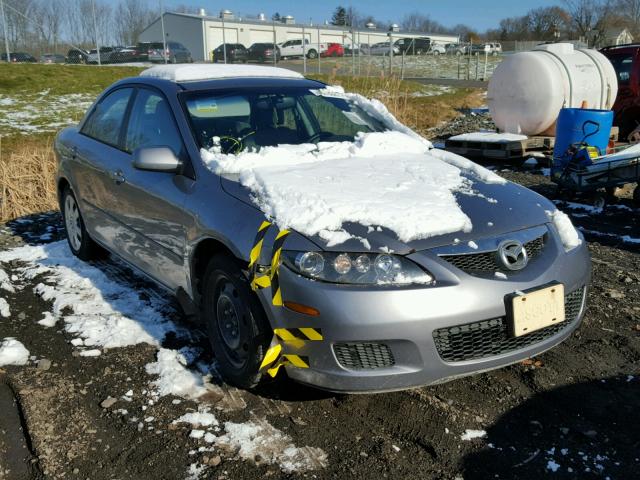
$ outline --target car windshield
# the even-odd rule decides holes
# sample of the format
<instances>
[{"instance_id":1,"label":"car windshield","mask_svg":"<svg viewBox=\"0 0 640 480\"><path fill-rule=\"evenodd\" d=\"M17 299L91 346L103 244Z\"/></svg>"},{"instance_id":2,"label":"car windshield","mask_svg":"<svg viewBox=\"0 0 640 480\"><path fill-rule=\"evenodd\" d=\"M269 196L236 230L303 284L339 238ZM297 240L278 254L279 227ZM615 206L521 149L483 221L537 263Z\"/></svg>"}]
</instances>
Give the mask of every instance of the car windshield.
<instances>
[{"instance_id":1,"label":"car windshield","mask_svg":"<svg viewBox=\"0 0 640 480\"><path fill-rule=\"evenodd\" d=\"M284 144L353 141L356 134L386 130L383 124L347 99L320 95L318 91L305 88L287 88L283 89L250 89L231 92L195 92L184 96L184 102L198 145L203 148L220 147L224 153L238 153L244 150Z\"/></svg>"}]
</instances>

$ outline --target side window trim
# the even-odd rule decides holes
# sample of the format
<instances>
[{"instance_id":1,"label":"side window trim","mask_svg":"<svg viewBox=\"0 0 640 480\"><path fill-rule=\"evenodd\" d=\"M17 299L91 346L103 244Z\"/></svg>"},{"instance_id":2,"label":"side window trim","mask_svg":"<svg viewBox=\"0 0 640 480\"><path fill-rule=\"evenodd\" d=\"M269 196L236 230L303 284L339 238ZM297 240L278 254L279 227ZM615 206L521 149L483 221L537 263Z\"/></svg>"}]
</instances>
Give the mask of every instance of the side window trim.
<instances>
[{"instance_id":1,"label":"side window trim","mask_svg":"<svg viewBox=\"0 0 640 480\"><path fill-rule=\"evenodd\" d=\"M87 114L79 128L79 133L97 142L117 149L124 152L124 146L122 142L122 138L123 132L127 132L125 127L128 123L128 119L131 108L137 92L135 85L126 84L111 90L101 98L100 102L96 103L88 114ZM131 89L132 91L129 97L122 124L118 133L118 140L116 145L104 141L94 137L86 133L85 130L86 125L89 120L94 114L100 104L112 94L123 89Z\"/></svg>"}]
</instances>

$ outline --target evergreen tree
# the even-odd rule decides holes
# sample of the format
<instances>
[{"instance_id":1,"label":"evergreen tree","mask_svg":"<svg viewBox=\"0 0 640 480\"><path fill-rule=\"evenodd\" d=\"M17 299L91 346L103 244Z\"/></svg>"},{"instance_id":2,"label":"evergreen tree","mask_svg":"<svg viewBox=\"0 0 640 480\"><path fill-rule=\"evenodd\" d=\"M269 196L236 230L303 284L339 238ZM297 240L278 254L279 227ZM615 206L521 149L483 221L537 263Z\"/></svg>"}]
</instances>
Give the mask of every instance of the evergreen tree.
<instances>
[{"instance_id":1,"label":"evergreen tree","mask_svg":"<svg viewBox=\"0 0 640 480\"><path fill-rule=\"evenodd\" d=\"M345 8L339 5L334 12L332 18L331 24L337 26L348 26L347 17L347 13Z\"/></svg>"},{"instance_id":2,"label":"evergreen tree","mask_svg":"<svg viewBox=\"0 0 640 480\"><path fill-rule=\"evenodd\" d=\"M272 15L272 20L277 22L281 21L281 17L278 11Z\"/></svg>"}]
</instances>

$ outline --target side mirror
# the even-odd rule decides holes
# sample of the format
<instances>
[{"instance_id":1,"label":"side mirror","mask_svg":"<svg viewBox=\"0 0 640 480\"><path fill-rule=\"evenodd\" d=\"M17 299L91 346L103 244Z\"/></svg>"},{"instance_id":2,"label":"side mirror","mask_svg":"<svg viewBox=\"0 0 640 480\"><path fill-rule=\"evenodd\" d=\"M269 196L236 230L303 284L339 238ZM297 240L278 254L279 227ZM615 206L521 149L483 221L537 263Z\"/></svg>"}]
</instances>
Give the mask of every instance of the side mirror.
<instances>
[{"instance_id":1,"label":"side mirror","mask_svg":"<svg viewBox=\"0 0 640 480\"><path fill-rule=\"evenodd\" d=\"M176 156L171 148L164 146L156 147L140 147L133 152L133 164L134 168L142 170L171 173L176 173L182 168L182 163Z\"/></svg>"}]
</instances>

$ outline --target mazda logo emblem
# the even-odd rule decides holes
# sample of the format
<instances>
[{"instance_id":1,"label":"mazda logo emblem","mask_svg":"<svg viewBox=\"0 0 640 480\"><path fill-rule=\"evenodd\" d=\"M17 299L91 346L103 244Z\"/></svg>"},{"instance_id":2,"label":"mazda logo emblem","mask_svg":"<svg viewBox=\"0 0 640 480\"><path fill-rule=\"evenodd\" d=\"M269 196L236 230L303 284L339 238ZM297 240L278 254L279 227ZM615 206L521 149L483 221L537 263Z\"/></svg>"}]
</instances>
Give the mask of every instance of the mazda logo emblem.
<instances>
[{"instance_id":1,"label":"mazda logo emblem","mask_svg":"<svg viewBox=\"0 0 640 480\"><path fill-rule=\"evenodd\" d=\"M521 242L517 240L504 240L498 247L497 254L499 263L507 269L515 271L523 269L528 264L528 256L525 248Z\"/></svg>"}]
</instances>

